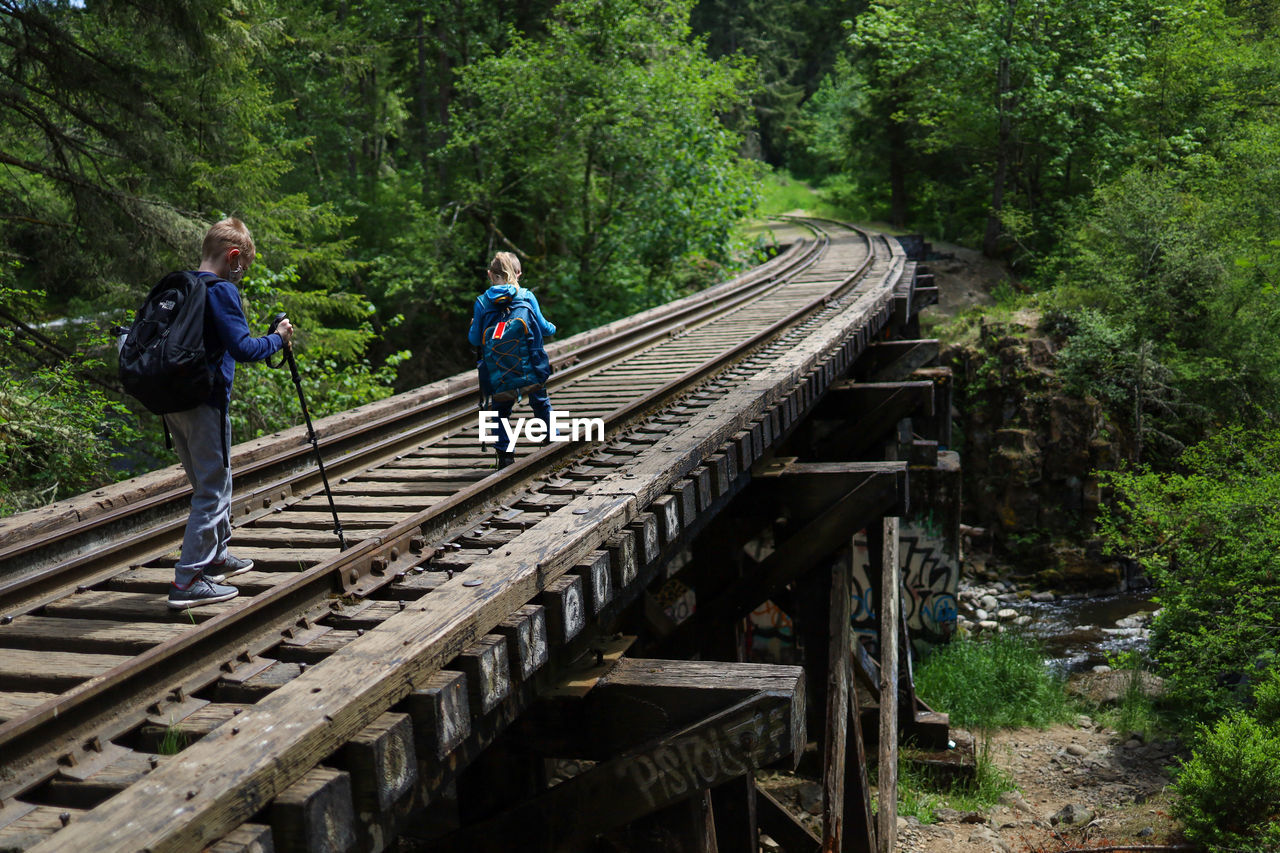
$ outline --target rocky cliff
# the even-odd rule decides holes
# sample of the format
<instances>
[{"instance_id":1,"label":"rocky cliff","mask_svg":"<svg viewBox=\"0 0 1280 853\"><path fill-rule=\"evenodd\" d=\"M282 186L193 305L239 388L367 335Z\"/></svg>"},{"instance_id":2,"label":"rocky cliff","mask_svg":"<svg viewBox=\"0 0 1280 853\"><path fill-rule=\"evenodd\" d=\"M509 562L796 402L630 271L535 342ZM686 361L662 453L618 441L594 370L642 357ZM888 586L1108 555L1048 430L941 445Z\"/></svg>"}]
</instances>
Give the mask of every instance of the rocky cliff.
<instances>
[{"instance_id":1,"label":"rocky cliff","mask_svg":"<svg viewBox=\"0 0 1280 853\"><path fill-rule=\"evenodd\" d=\"M1024 311L1006 320L981 320L975 339L949 347L943 358L955 370L957 415L964 469L964 522L987 532L969 550L976 573L1031 575L1040 586L1071 588L1114 586L1124 581L1119 564L1105 558L1094 536L1096 513L1102 496L1096 472L1115 467L1125 454L1122 435L1095 400L1065 395L1054 370L1057 342L1038 331L1038 315Z\"/></svg>"}]
</instances>

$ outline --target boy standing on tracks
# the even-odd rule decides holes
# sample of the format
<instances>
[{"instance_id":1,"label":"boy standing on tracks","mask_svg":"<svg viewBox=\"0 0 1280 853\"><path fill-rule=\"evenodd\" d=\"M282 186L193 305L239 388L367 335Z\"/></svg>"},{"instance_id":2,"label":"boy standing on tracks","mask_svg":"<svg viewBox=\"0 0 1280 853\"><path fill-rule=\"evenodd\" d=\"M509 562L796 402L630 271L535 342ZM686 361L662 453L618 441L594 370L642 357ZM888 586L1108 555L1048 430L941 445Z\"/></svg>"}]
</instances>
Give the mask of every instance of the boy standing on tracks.
<instances>
[{"instance_id":1,"label":"boy standing on tracks","mask_svg":"<svg viewBox=\"0 0 1280 853\"><path fill-rule=\"evenodd\" d=\"M514 441L505 424L521 394L527 394L533 412L545 425L545 434L550 438L552 416L550 399L544 384L552 371L542 342L543 336L555 335L556 327L542 315L536 296L518 283L523 271L518 257L512 252L497 252L486 272L491 286L476 299L468 339L470 344L481 349L478 366L482 393L498 416L497 468L505 468L514 461Z\"/></svg>"},{"instance_id":2,"label":"boy standing on tracks","mask_svg":"<svg viewBox=\"0 0 1280 853\"><path fill-rule=\"evenodd\" d=\"M236 361L259 361L288 346L294 329L287 319L281 320L275 332L261 337L251 337L237 285L257 256L252 235L240 219L228 218L214 224L204 237L199 275L207 287L204 320L205 349L214 368L215 380L209 399L196 407L163 416L193 490L191 510L168 598L169 607L180 608L226 601L238 595L236 587L223 584L227 577L252 570L254 562L230 555L232 477L229 460L230 448L229 405Z\"/></svg>"}]
</instances>

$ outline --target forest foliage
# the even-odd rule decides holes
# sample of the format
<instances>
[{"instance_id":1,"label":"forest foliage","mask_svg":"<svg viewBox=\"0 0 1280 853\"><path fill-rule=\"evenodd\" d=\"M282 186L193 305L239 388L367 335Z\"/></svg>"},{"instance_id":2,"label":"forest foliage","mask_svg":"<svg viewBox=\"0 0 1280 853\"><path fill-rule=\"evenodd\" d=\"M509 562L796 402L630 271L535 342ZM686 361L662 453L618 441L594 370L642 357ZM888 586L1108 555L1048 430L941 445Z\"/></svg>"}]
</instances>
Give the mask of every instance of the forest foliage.
<instances>
[{"instance_id":1,"label":"forest foliage","mask_svg":"<svg viewBox=\"0 0 1280 853\"><path fill-rule=\"evenodd\" d=\"M1232 731L1274 745L1280 718L1266 709L1274 679L1277 427L1280 394L1280 300L1275 271L1280 244L1280 6L1261 0L878 0L860 3L699 0L0 0L0 515L37 505L152 464L157 425L142 420L112 388L110 324L121 322L162 272L191 264L203 229L222 215L241 215L256 233L260 256L243 288L251 325L285 309L295 321L308 401L321 416L469 366L463 335L484 265L495 250L517 251L549 317L568 334L719 280L745 254L736 227L755 211L759 183L773 170L806 181L850 218L917 230L1004 258L1066 345L1058 364L1070 390L1102 400L1149 466L1115 476L1111 539L1139 556L1160 585L1163 608L1154 650L1202 731L1204 754L1246 767L1257 755L1223 750ZM232 416L238 440L296 421L286 374L256 366L241 372ZM1187 772L1188 826L1211 842L1219 777L1211 766Z\"/></svg>"}]
</instances>

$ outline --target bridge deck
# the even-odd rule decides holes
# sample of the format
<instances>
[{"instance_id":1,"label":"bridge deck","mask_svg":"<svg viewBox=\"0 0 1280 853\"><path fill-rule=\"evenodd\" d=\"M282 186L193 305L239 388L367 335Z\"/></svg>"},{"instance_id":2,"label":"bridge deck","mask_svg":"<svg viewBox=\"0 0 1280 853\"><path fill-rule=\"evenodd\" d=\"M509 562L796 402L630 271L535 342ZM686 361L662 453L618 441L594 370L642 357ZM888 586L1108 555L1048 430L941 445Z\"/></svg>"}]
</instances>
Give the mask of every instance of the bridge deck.
<instances>
[{"instance_id":1,"label":"bridge deck","mask_svg":"<svg viewBox=\"0 0 1280 853\"><path fill-rule=\"evenodd\" d=\"M608 423L608 441L588 446L518 447L518 464L496 474L477 440L472 379L463 376L320 424L340 515L354 547L340 553L329 529L328 502L308 478L296 431L238 447L233 465L262 468L238 494L237 552L256 561L237 600L176 614L163 601L184 492L173 470L0 525L0 656L0 740L6 755L0 789L0 842L18 833L38 849L196 849L220 840L302 785L317 785L316 768L374 729L402 727L419 760L418 798L447 783L565 667L585 638L598 635L751 477L751 466L796 425L909 298L913 270L895 241L827 224L825 242L763 272L748 293L722 286L684 301L685 314L666 307L576 337L553 352L560 366L550 392L556 409ZM406 425L397 411L426 404L440 407ZM167 737L187 741L176 756L155 756ZM43 537L53 546L42 554L30 543Z\"/></svg>"}]
</instances>

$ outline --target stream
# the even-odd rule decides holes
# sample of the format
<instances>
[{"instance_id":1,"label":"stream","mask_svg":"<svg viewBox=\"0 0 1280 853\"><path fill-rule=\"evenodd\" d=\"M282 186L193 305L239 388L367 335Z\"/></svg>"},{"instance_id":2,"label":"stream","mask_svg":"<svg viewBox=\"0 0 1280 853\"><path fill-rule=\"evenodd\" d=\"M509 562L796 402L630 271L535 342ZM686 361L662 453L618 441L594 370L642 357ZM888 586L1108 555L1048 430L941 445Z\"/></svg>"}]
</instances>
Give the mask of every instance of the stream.
<instances>
[{"instance_id":1,"label":"stream","mask_svg":"<svg viewBox=\"0 0 1280 853\"><path fill-rule=\"evenodd\" d=\"M1143 627L1116 626L1120 622L1141 612L1152 613L1157 607L1146 593L1121 593L1117 592L1075 597L1063 597L1050 602L1022 602L1012 605L1021 613L1033 617L1024 630L1044 645L1047 665L1065 675L1089 670L1094 666L1108 663L1108 656L1147 646L1147 620L1143 620Z\"/></svg>"},{"instance_id":2,"label":"stream","mask_svg":"<svg viewBox=\"0 0 1280 853\"><path fill-rule=\"evenodd\" d=\"M1046 665L1064 676L1090 670L1095 666L1108 664L1108 658L1130 650L1143 648L1148 644L1150 614L1157 609L1150 590L1122 592L1108 591L1060 595L1046 602L1016 596L1011 585L998 583L971 586L961 592L961 619L968 619L969 629L995 629L995 619L1000 618L1003 630L1017 631L1041 643L1045 651ZM985 601L986 610L979 609Z\"/></svg>"}]
</instances>

